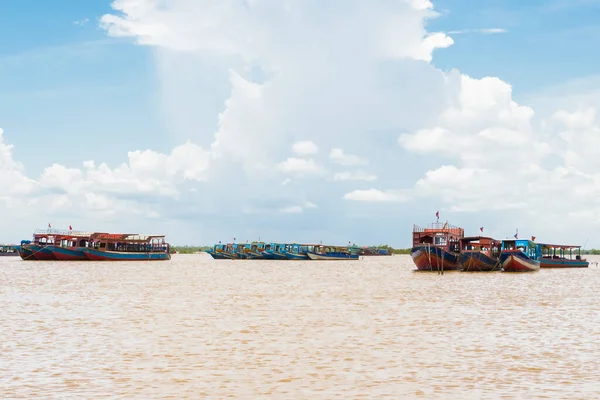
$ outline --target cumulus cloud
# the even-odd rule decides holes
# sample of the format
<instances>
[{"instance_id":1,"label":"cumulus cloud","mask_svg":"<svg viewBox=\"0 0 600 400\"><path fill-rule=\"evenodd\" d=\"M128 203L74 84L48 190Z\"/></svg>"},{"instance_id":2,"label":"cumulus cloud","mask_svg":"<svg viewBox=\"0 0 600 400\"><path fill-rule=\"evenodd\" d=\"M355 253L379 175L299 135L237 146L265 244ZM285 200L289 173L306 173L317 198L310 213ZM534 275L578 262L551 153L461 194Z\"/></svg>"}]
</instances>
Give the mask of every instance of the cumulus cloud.
<instances>
[{"instance_id":1,"label":"cumulus cloud","mask_svg":"<svg viewBox=\"0 0 600 400\"><path fill-rule=\"evenodd\" d=\"M376 189L373 188L365 190L355 190L344 195L343 199L365 202L400 202L405 201L408 199L407 195L397 191L383 191Z\"/></svg>"},{"instance_id":2,"label":"cumulus cloud","mask_svg":"<svg viewBox=\"0 0 600 400\"><path fill-rule=\"evenodd\" d=\"M299 176L314 174L318 174L323 170L316 163L313 159L304 159L291 157L277 165L283 173Z\"/></svg>"},{"instance_id":3,"label":"cumulus cloud","mask_svg":"<svg viewBox=\"0 0 600 400\"><path fill-rule=\"evenodd\" d=\"M66 166L59 162L45 169L39 179L28 179L21 165L12 160L11 147L0 141L0 182L8 182L4 189L23 193L32 204L45 204L56 213L71 209L94 210L94 215L117 217L127 212L158 218L165 215L182 220L202 219L211 232L241 230L282 235L292 222L295 231L333 239L351 229L364 241L381 240L380 209L369 208L370 218L377 226L350 225L343 207L366 206L370 202L388 203L406 202L406 229L425 207L438 207L456 213L484 215L501 229L523 221L552 230L547 215L568 215L574 225L588 219L600 226L597 198L600 193L597 156L598 124L594 106L562 107L543 114L513 99L511 85L495 77L472 78L454 70L443 72L430 63L436 51L454 44L448 33L426 31L426 21L437 16L430 0L415 0L363 2L334 0L325 7L319 2L282 1L229 2L186 0L159 2L152 0L118 0L111 3L114 11L101 17L101 25L109 35L132 38L139 45L153 46L158 80L167 124L173 131L188 132L192 140L170 151L136 150L123 155L124 164L110 167L99 158L80 167ZM211 122L195 116L213 102L220 104ZM287 219L283 228L265 214ZM201 80L198 71L207 72L200 88L192 83ZM333 164L344 166L343 171L328 173ZM486 29L478 33L501 33L501 29Z\"/></svg>"},{"instance_id":4,"label":"cumulus cloud","mask_svg":"<svg viewBox=\"0 0 600 400\"><path fill-rule=\"evenodd\" d=\"M339 148L335 148L331 150L330 155L331 160L338 164L346 166L361 165L367 164L368 160L365 159L358 156L349 154L345 154L343 150Z\"/></svg>"},{"instance_id":5,"label":"cumulus cloud","mask_svg":"<svg viewBox=\"0 0 600 400\"><path fill-rule=\"evenodd\" d=\"M301 141L297 142L293 145L292 149L298 156L314 155L319 152L318 151L318 147L314 142L310 141Z\"/></svg>"},{"instance_id":6,"label":"cumulus cloud","mask_svg":"<svg viewBox=\"0 0 600 400\"><path fill-rule=\"evenodd\" d=\"M373 181L377 179L377 175L367 173L363 171L358 171L354 172L350 171L345 171L343 172L335 173L333 179L337 181Z\"/></svg>"},{"instance_id":7,"label":"cumulus cloud","mask_svg":"<svg viewBox=\"0 0 600 400\"><path fill-rule=\"evenodd\" d=\"M504 33L508 32L506 29L502 28L485 28L481 29L470 29L452 30L446 33L456 35L474 33L489 34L493 34Z\"/></svg>"}]
</instances>

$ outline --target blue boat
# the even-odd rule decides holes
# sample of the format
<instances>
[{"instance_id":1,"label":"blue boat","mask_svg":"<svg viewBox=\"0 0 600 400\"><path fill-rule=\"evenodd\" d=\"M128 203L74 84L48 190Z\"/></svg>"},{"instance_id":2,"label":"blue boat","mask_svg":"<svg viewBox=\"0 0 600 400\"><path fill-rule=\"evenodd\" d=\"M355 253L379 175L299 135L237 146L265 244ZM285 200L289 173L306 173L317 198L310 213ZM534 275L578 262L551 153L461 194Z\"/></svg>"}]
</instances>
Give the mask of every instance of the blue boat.
<instances>
[{"instance_id":1,"label":"blue boat","mask_svg":"<svg viewBox=\"0 0 600 400\"><path fill-rule=\"evenodd\" d=\"M589 262L581 257L581 246L575 245L559 245L543 243L537 243L541 250L540 268L586 268L589 266Z\"/></svg>"},{"instance_id":2,"label":"blue boat","mask_svg":"<svg viewBox=\"0 0 600 400\"><path fill-rule=\"evenodd\" d=\"M90 236L89 247L80 247L79 249L84 252L88 259L94 261L144 261L167 260L171 259L169 248L169 244L165 242L164 235L115 234L102 233L95 233Z\"/></svg>"},{"instance_id":3,"label":"blue boat","mask_svg":"<svg viewBox=\"0 0 600 400\"><path fill-rule=\"evenodd\" d=\"M309 260L308 252L313 250L315 245L305 244L301 244L293 243L295 244L290 244L286 246L285 256L289 260Z\"/></svg>"},{"instance_id":4,"label":"blue boat","mask_svg":"<svg viewBox=\"0 0 600 400\"><path fill-rule=\"evenodd\" d=\"M19 256L19 254L18 250L19 246L16 245L0 244L0 257L3 256Z\"/></svg>"},{"instance_id":5,"label":"blue boat","mask_svg":"<svg viewBox=\"0 0 600 400\"><path fill-rule=\"evenodd\" d=\"M358 260L360 256L347 247L343 246L330 246L320 245L314 247L313 251L307 251L307 256L312 260Z\"/></svg>"},{"instance_id":6,"label":"blue boat","mask_svg":"<svg viewBox=\"0 0 600 400\"><path fill-rule=\"evenodd\" d=\"M539 271L540 267L541 247L532 241L525 239L515 239L513 240L503 240L501 248L500 261L505 272L530 272Z\"/></svg>"},{"instance_id":7,"label":"blue boat","mask_svg":"<svg viewBox=\"0 0 600 400\"><path fill-rule=\"evenodd\" d=\"M287 244L273 243L265 245L265 249L262 253L264 259L275 260L286 260L287 258L285 253Z\"/></svg>"},{"instance_id":8,"label":"blue boat","mask_svg":"<svg viewBox=\"0 0 600 400\"><path fill-rule=\"evenodd\" d=\"M247 259L264 259L263 253L265 248L265 243L263 242L253 242L251 243L246 245L243 251Z\"/></svg>"},{"instance_id":9,"label":"blue boat","mask_svg":"<svg viewBox=\"0 0 600 400\"><path fill-rule=\"evenodd\" d=\"M225 250L225 246L221 244L215 244L212 249L206 250L205 252L209 254L210 254L213 259L231 259L234 257Z\"/></svg>"}]
</instances>

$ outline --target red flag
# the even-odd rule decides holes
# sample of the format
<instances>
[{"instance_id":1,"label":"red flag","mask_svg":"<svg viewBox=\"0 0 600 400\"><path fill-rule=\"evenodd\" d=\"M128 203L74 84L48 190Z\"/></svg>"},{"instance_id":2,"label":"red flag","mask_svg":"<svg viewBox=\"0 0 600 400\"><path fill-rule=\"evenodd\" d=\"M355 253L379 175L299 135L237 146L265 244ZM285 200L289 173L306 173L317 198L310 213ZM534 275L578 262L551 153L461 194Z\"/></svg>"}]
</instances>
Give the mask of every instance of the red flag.
<instances>
[{"instance_id":1,"label":"red flag","mask_svg":"<svg viewBox=\"0 0 600 400\"><path fill-rule=\"evenodd\" d=\"M48 228L51 228L51 224L49 222L48 224Z\"/></svg>"},{"instance_id":2,"label":"red flag","mask_svg":"<svg viewBox=\"0 0 600 400\"><path fill-rule=\"evenodd\" d=\"M439 219L439 211L436 211L436 218Z\"/></svg>"},{"instance_id":3,"label":"red flag","mask_svg":"<svg viewBox=\"0 0 600 400\"><path fill-rule=\"evenodd\" d=\"M482 226L481 228L480 226L480 230L482 233L484 228Z\"/></svg>"},{"instance_id":4,"label":"red flag","mask_svg":"<svg viewBox=\"0 0 600 400\"><path fill-rule=\"evenodd\" d=\"M531 236L531 240L534 241L535 241L536 236L535 238L535 236Z\"/></svg>"},{"instance_id":5,"label":"red flag","mask_svg":"<svg viewBox=\"0 0 600 400\"><path fill-rule=\"evenodd\" d=\"M72 230L72 226L70 224L69 226L69 230Z\"/></svg>"}]
</instances>

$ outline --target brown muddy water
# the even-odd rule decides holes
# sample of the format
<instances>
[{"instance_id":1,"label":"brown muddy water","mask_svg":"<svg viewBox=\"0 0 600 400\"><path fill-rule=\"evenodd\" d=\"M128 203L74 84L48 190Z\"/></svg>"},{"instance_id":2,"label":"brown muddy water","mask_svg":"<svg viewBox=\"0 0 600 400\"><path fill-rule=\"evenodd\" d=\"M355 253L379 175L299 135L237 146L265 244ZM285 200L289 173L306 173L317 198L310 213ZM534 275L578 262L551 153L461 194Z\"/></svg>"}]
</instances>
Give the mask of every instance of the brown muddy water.
<instances>
[{"instance_id":1,"label":"brown muddy water","mask_svg":"<svg viewBox=\"0 0 600 400\"><path fill-rule=\"evenodd\" d=\"M410 256L372 257L357 261L290 262L213 260L207 255L176 255L168 262L26 262L5 256L0 261L0 398L147 399L386 399L512 399L554 398L569 399L600 398L600 302L597 289L600 285L600 269L548 270L525 274L446 272L442 277L434 273L414 273Z\"/></svg>"}]
</instances>

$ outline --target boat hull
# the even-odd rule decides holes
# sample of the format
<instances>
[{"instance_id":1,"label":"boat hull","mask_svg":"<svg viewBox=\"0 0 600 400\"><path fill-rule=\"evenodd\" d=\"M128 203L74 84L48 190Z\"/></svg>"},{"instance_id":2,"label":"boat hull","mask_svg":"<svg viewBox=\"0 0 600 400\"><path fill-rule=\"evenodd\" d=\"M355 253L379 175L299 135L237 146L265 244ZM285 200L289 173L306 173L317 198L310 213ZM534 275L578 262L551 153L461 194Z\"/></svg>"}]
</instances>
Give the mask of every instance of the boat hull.
<instances>
[{"instance_id":1,"label":"boat hull","mask_svg":"<svg viewBox=\"0 0 600 400\"><path fill-rule=\"evenodd\" d=\"M539 271L540 267L540 261L531 259L531 258L519 251L513 251L511 252L502 252L500 258L502 265L503 270L506 272L532 272Z\"/></svg>"},{"instance_id":2,"label":"boat hull","mask_svg":"<svg viewBox=\"0 0 600 400\"><path fill-rule=\"evenodd\" d=\"M262 254L264 259L275 260L285 260L287 259L285 254L284 254L277 252L264 251Z\"/></svg>"},{"instance_id":3,"label":"boat hull","mask_svg":"<svg viewBox=\"0 0 600 400\"><path fill-rule=\"evenodd\" d=\"M580 260L558 259L544 259L543 257L540 261L540 268L586 268L589 266L589 262L586 260Z\"/></svg>"},{"instance_id":4,"label":"boat hull","mask_svg":"<svg viewBox=\"0 0 600 400\"><path fill-rule=\"evenodd\" d=\"M462 269L462 265L459 263L457 254L453 253L441 248L432 246L431 247L420 246L411 248L411 256L415 265L419 271L436 271L440 270L449 271L457 271Z\"/></svg>"},{"instance_id":5,"label":"boat hull","mask_svg":"<svg viewBox=\"0 0 600 400\"><path fill-rule=\"evenodd\" d=\"M213 259L232 259L232 255L231 257L228 253L211 251L205 251L209 254L210 254Z\"/></svg>"},{"instance_id":6,"label":"boat hull","mask_svg":"<svg viewBox=\"0 0 600 400\"><path fill-rule=\"evenodd\" d=\"M500 271L502 268L502 266L499 259L491 257L485 253L472 251L461 252L458 256L459 263L460 263L463 271L470 272L483 272Z\"/></svg>"},{"instance_id":7,"label":"boat hull","mask_svg":"<svg viewBox=\"0 0 600 400\"><path fill-rule=\"evenodd\" d=\"M56 260L52 252L49 248L45 246L41 246L33 244L22 244L19 249L19 254L23 260L27 260L46 261Z\"/></svg>"},{"instance_id":8,"label":"boat hull","mask_svg":"<svg viewBox=\"0 0 600 400\"><path fill-rule=\"evenodd\" d=\"M312 260L358 260L359 258L358 254L350 254L341 252L323 253L317 253L308 251L306 254Z\"/></svg>"},{"instance_id":9,"label":"boat hull","mask_svg":"<svg viewBox=\"0 0 600 400\"><path fill-rule=\"evenodd\" d=\"M264 259L264 258L263 254L258 252L252 251L247 251L249 252L245 252L245 259Z\"/></svg>"},{"instance_id":10,"label":"boat hull","mask_svg":"<svg viewBox=\"0 0 600 400\"><path fill-rule=\"evenodd\" d=\"M297 253L285 252L285 255L286 259L291 260L308 260L310 259L308 255L304 253Z\"/></svg>"},{"instance_id":11,"label":"boat hull","mask_svg":"<svg viewBox=\"0 0 600 400\"><path fill-rule=\"evenodd\" d=\"M100 251L99 250L83 248L82 250L88 258L93 261L162 261L171 259L171 255L166 252L147 253L131 252Z\"/></svg>"},{"instance_id":12,"label":"boat hull","mask_svg":"<svg viewBox=\"0 0 600 400\"><path fill-rule=\"evenodd\" d=\"M71 248L51 246L50 250L51 250L56 260L63 261L85 261L90 260L82 250L75 248Z\"/></svg>"}]
</instances>

